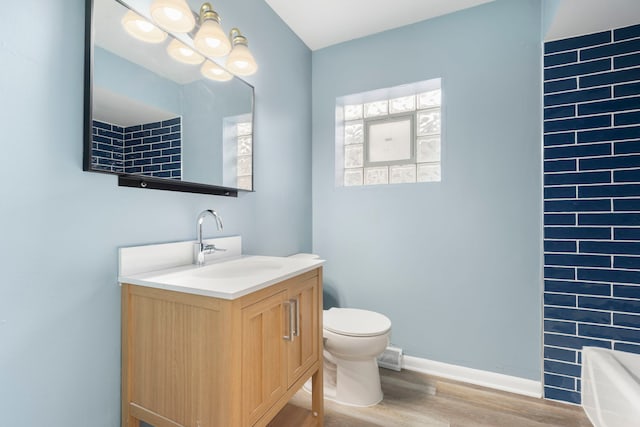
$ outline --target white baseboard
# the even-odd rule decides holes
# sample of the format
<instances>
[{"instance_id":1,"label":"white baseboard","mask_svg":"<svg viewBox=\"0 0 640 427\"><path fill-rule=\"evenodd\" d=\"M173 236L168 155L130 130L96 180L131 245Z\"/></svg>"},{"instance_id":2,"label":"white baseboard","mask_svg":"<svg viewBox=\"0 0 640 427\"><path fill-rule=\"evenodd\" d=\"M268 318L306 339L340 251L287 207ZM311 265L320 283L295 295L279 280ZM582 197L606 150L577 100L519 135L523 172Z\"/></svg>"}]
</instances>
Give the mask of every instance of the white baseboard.
<instances>
[{"instance_id":1,"label":"white baseboard","mask_svg":"<svg viewBox=\"0 0 640 427\"><path fill-rule=\"evenodd\" d=\"M411 356L404 355L402 365L403 369L463 382L504 391L537 398L542 398L542 382L486 371L454 365Z\"/></svg>"}]
</instances>

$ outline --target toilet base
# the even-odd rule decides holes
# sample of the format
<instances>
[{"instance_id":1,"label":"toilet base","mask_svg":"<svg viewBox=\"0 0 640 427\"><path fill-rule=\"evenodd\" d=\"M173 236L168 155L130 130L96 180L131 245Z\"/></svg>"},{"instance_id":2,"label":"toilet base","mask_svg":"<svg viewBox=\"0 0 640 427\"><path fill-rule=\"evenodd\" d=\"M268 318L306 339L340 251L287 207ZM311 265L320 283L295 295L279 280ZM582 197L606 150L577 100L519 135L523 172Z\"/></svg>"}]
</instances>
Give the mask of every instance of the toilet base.
<instances>
[{"instance_id":1,"label":"toilet base","mask_svg":"<svg viewBox=\"0 0 640 427\"><path fill-rule=\"evenodd\" d=\"M340 404L358 407L367 407L377 405L383 398L380 382L379 368L375 358L364 360L349 360L341 359L329 354L324 350L324 370L323 374L324 398ZM303 386L306 391L311 392L311 382L309 381Z\"/></svg>"}]
</instances>

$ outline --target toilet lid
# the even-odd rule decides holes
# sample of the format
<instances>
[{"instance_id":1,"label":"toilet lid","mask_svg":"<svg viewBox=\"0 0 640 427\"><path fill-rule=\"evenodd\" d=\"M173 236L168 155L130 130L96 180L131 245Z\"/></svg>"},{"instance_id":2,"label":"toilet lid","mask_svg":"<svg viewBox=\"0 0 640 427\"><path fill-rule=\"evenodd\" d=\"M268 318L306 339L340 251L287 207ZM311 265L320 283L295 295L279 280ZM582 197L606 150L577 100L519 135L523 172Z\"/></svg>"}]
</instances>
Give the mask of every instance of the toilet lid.
<instances>
[{"instance_id":1,"label":"toilet lid","mask_svg":"<svg viewBox=\"0 0 640 427\"><path fill-rule=\"evenodd\" d=\"M323 312L323 327L331 332L342 335L353 336L372 336L384 334L390 330L391 326L391 321L386 316L372 311L348 308L332 308Z\"/></svg>"}]
</instances>

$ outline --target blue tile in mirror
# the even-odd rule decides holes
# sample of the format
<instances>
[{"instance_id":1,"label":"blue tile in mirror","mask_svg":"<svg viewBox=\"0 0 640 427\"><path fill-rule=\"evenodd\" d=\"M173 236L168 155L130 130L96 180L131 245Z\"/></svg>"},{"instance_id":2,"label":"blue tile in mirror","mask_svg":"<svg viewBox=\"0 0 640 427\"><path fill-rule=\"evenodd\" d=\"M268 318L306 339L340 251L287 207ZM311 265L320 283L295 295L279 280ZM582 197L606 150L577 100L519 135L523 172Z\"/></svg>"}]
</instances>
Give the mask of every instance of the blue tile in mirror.
<instances>
[{"instance_id":1,"label":"blue tile in mirror","mask_svg":"<svg viewBox=\"0 0 640 427\"><path fill-rule=\"evenodd\" d=\"M139 174L147 176L176 179L180 180L182 175L181 160L181 117L159 122L155 122L131 126L125 128L114 124L93 120L92 143L92 168L115 173Z\"/></svg>"},{"instance_id":2,"label":"blue tile in mirror","mask_svg":"<svg viewBox=\"0 0 640 427\"><path fill-rule=\"evenodd\" d=\"M92 151L91 162L94 169L117 173L121 173L125 172L124 163L124 129L117 125L95 120L93 120L92 133Z\"/></svg>"}]
</instances>

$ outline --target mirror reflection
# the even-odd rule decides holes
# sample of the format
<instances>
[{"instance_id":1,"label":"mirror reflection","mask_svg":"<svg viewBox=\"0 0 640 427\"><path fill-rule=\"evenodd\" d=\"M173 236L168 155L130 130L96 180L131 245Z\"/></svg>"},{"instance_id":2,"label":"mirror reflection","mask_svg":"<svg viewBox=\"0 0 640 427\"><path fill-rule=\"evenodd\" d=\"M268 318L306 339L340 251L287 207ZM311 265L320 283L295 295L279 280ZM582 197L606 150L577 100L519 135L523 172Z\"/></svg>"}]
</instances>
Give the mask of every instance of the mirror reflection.
<instances>
[{"instance_id":1,"label":"mirror reflection","mask_svg":"<svg viewBox=\"0 0 640 427\"><path fill-rule=\"evenodd\" d=\"M252 171L253 139L253 88L210 59L192 49L193 43L190 34L171 34L153 25L149 12L150 1L94 0L93 28L94 32L92 98L91 170L110 173L136 175L248 190L253 190ZM232 32L234 46L241 36Z\"/></svg>"}]
</instances>

